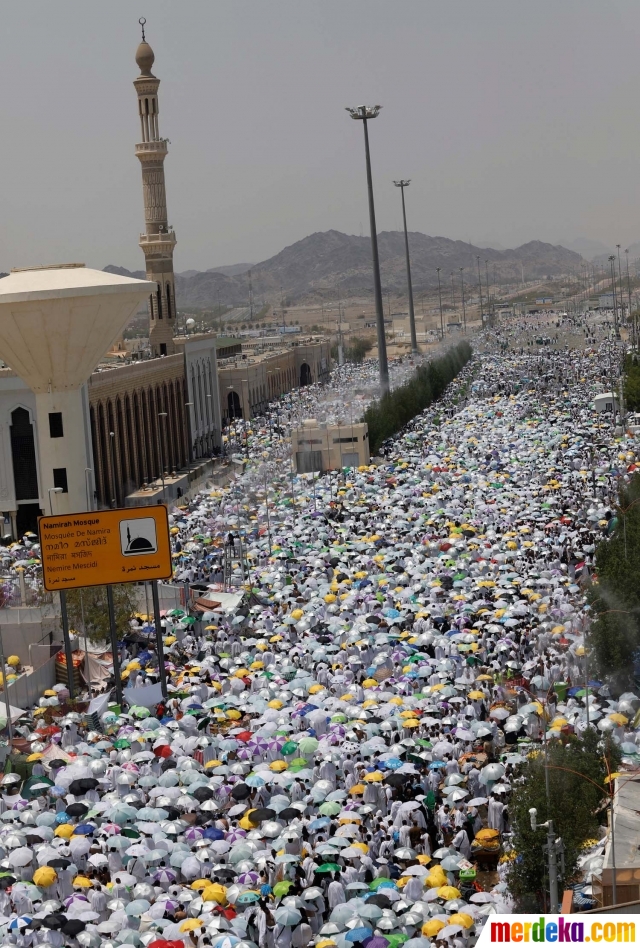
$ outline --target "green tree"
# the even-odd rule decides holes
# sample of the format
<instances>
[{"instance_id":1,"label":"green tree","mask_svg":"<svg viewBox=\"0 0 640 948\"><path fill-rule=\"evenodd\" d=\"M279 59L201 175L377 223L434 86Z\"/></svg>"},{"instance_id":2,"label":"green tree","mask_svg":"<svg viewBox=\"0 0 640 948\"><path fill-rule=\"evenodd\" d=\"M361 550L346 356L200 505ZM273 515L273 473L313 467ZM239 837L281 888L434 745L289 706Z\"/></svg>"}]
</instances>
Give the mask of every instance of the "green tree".
<instances>
[{"instance_id":1,"label":"green tree","mask_svg":"<svg viewBox=\"0 0 640 948\"><path fill-rule=\"evenodd\" d=\"M534 911L546 884L547 863L543 850L546 830L540 828L531 830L529 809L537 808L539 824L553 818L555 833L562 838L565 849L565 884L573 876L582 844L597 834L599 823L606 822L606 804L609 799L606 780L608 773L616 770L620 757L616 746L608 742L603 746L599 745L599 734L589 729L582 739L573 736L550 742L548 751L549 805L547 799L545 780L545 757L542 749L529 757L513 787L508 809L513 830L513 842L517 857L509 869L509 885L520 911Z\"/></svg>"},{"instance_id":2,"label":"green tree","mask_svg":"<svg viewBox=\"0 0 640 948\"><path fill-rule=\"evenodd\" d=\"M67 591L67 604L70 627L82 635L85 628L89 640L93 643L108 641L110 633L106 586L92 586ZM138 605L134 584L119 584L113 586L114 607L117 633L119 638L128 628L128 623L138 610Z\"/></svg>"},{"instance_id":3,"label":"green tree","mask_svg":"<svg viewBox=\"0 0 640 948\"><path fill-rule=\"evenodd\" d=\"M590 589L588 597L594 613L594 618L589 637L598 671L601 675L613 675L616 679L616 685L624 689L633 680L633 657L640 644L640 476L634 475L627 487L620 492L618 509L609 526L610 536L599 544L596 551L596 579Z\"/></svg>"}]
</instances>

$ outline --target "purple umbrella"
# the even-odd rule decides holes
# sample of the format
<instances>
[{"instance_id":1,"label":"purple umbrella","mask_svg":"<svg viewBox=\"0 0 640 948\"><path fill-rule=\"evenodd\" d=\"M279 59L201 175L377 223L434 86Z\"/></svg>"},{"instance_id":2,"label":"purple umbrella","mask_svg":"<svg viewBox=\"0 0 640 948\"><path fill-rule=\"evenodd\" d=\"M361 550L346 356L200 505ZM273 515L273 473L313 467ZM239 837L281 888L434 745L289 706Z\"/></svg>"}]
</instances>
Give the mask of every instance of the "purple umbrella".
<instances>
[{"instance_id":1,"label":"purple umbrella","mask_svg":"<svg viewBox=\"0 0 640 948\"><path fill-rule=\"evenodd\" d=\"M203 836L203 830L196 826L192 826L187 829L183 834L185 839L189 841L196 841L200 840Z\"/></svg>"},{"instance_id":2,"label":"purple umbrella","mask_svg":"<svg viewBox=\"0 0 640 948\"><path fill-rule=\"evenodd\" d=\"M176 872L168 868L162 868L154 873L151 878L153 882L161 884L166 883L170 884L176 881L177 877Z\"/></svg>"},{"instance_id":3,"label":"purple umbrella","mask_svg":"<svg viewBox=\"0 0 640 948\"><path fill-rule=\"evenodd\" d=\"M253 871L249 871L241 874L237 877L236 882L243 885L254 885L258 882L259 878L259 873Z\"/></svg>"},{"instance_id":4,"label":"purple umbrella","mask_svg":"<svg viewBox=\"0 0 640 948\"><path fill-rule=\"evenodd\" d=\"M251 748L255 753L261 753L269 749L270 744L268 740L261 736L255 736L250 739L247 743L247 747Z\"/></svg>"},{"instance_id":5,"label":"purple umbrella","mask_svg":"<svg viewBox=\"0 0 640 948\"><path fill-rule=\"evenodd\" d=\"M235 829L225 836L227 842L233 843L237 842L243 838L247 835L246 831L242 829Z\"/></svg>"}]
</instances>

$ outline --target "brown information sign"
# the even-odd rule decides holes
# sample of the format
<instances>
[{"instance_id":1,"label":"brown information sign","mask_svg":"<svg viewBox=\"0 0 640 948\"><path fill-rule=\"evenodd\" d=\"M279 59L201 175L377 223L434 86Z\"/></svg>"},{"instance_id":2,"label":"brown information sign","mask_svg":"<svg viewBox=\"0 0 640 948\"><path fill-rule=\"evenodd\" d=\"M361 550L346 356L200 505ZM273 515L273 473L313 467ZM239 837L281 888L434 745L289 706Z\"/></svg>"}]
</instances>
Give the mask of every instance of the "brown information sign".
<instances>
[{"instance_id":1,"label":"brown information sign","mask_svg":"<svg viewBox=\"0 0 640 948\"><path fill-rule=\"evenodd\" d=\"M63 590L81 587L163 579L170 579L172 575L172 564L167 511L164 505L103 510L76 514L39 517L39 526L44 587L49 591Z\"/></svg>"}]
</instances>

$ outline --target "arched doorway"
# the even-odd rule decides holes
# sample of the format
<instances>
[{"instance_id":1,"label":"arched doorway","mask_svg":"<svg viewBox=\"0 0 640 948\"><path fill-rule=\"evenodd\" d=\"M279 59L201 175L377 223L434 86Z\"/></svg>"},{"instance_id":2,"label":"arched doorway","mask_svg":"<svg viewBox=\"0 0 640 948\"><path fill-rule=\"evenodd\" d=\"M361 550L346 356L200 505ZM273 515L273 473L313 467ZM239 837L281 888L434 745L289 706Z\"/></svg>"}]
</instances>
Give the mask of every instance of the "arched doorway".
<instances>
[{"instance_id":1,"label":"arched doorway","mask_svg":"<svg viewBox=\"0 0 640 948\"><path fill-rule=\"evenodd\" d=\"M309 365L306 363L302 363L300 371L300 386L306 386L311 384L312 380L311 370Z\"/></svg>"},{"instance_id":2,"label":"arched doorway","mask_svg":"<svg viewBox=\"0 0 640 948\"><path fill-rule=\"evenodd\" d=\"M230 418L241 418L243 415L239 395L234 391L230 391L228 394L228 414Z\"/></svg>"}]
</instances>

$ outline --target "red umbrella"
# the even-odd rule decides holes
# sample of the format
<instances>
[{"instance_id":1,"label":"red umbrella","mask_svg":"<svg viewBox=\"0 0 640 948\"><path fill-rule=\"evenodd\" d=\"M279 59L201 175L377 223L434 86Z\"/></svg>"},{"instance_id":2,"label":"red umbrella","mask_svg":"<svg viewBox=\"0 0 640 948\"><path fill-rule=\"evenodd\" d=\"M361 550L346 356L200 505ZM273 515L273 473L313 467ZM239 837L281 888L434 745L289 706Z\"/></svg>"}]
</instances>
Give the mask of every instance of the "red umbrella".
<instances>
[{"instance_id":1,"label":"red umbrella","mask_svg":"<svg viewBox=\"0 0 640 948\"><path fill-rule=\"evenodd\" d=\"M234 735L236 740L243 742L247 742L251 739L253 735L251 731L244 730L238 734Z\"/></svg>"},{"instance_id":2,"label":"red umbrella","mask_svg":"<svg viewBox=\"0 0 640 948\"><path fill-rule=\"evenodd\" d=\"M172 753L171 748L167 745L161 745L163 746L156 747L153 752L156 757L162 758L166 758L170 757Z\"/></svg>"}]
</instances>

